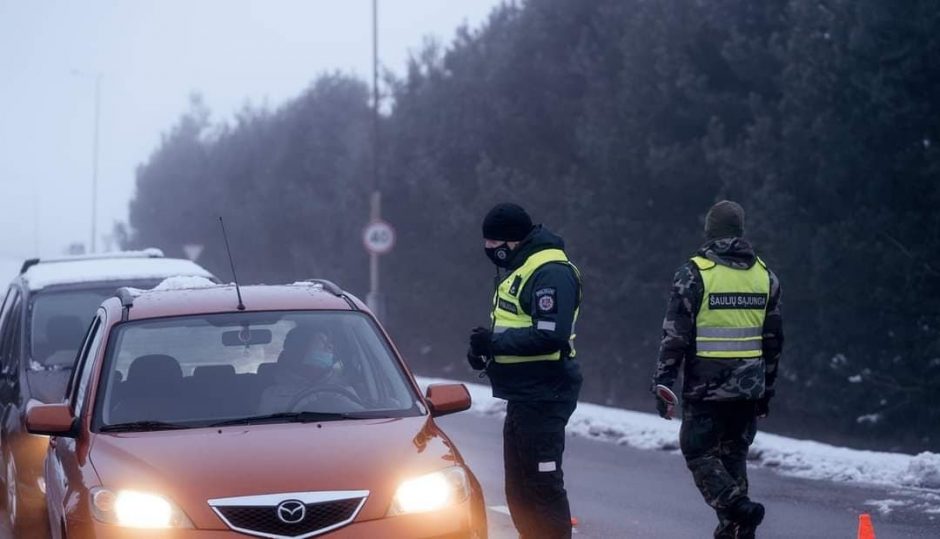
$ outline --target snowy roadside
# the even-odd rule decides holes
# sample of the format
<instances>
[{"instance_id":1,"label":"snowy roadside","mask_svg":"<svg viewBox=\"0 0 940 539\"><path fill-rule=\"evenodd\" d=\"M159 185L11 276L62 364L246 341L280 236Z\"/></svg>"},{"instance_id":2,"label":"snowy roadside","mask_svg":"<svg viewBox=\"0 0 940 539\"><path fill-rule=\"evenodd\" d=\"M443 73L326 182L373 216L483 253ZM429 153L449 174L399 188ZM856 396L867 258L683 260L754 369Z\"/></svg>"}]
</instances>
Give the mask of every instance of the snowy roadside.
<instances>
[{"instance_id":1,"label":"snowy roadside","mask_svg":"<svg viewBox=\"0 0 940 539\"><path fill-rule=\"evenodd\" d=\"M929 512L940 512L940 454L925 452L915 456L897 453L866 451L834 446L809 440L800 440L759 431L748 458L753 465L770 468L782 474L802 478L878 485L919 491L925 501L935 502L920 508ZM603 440L643 449L678 450L679 421L665 421L656 415L581 402L568 424L568 434ZM472 397L472 412L482 415L502 416L505 411L505 401L493 398L488 385L459 382L437 378L417 377L422 389L433 383L464 383ZM870 504L886 513L896 506L892 500L874 500Z\"/></svg>"}]
</instances>

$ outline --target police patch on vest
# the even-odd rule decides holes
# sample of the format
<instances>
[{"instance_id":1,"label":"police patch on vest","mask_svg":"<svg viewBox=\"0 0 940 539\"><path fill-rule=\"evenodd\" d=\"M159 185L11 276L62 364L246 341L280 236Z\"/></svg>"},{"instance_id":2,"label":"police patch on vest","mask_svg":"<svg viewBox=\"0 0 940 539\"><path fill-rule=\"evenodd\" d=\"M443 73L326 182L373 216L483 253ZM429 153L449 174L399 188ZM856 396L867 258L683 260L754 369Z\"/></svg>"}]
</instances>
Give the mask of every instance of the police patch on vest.
<instances>
[{"instance_id":1,"label":"police patch on vest","mask_svg":"<svg viewBox=\"0 0 940 539\"><path fill-rule=\"evenodd\" d=\"M514 314L518 314L518 310L514 304L508 301L503 299L498 299L498 307L502 309L510 312Z\"/></svg>"},{"instance_id":2,"label":"police patch on vest","mask_svg":"<svg viewBox=\"0 0 940 539\"><path fill-rule=\"evenodd\" d=\"M747 310L762 310L766 308L767 302L767 295L758 293L712 293L709 295L708 308L711 310L732 309Z\"/></svg>"},{"instance_id":3,"label":"police patch on vest","mask_svg":"<svg viewBox=\"0 0 940 539\"><path fill-rule=\"evenodd\" d=\"M543 313L554 313L557 311L556 296L556 289L551 287L539 289L535 292L537 311Z\"/></svg>"}]
</instances>

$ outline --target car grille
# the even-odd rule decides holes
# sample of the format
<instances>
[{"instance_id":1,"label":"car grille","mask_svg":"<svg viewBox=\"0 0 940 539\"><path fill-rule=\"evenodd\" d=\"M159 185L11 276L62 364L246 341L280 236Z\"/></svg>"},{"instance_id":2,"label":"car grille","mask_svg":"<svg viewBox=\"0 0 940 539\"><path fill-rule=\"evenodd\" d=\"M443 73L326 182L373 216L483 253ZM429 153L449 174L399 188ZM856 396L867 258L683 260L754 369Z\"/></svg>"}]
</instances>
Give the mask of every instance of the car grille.
<instances>
[{"instance_id":1,"label":"car grille","mask_svg":"<svg viewBox=\"0 0 940 539\"><path fill-rule=\"evenodd\" d=\"M261 504L255 503L238 503L234 500L224 504L209 502L230 528L237 531L263 537L292 538L305 538L338 528L352 521L363 504L365 496L338 499L309 501L292 500L291 508L296 511L301 504L303 508L303 517L294 522L292 517L284 520L283 516L291 517L300 515L299 511L287 513L280 512L280 503L293 498L285 497ZM245 502L254 502L245 498Z\"/></svg>"}]
</instances>

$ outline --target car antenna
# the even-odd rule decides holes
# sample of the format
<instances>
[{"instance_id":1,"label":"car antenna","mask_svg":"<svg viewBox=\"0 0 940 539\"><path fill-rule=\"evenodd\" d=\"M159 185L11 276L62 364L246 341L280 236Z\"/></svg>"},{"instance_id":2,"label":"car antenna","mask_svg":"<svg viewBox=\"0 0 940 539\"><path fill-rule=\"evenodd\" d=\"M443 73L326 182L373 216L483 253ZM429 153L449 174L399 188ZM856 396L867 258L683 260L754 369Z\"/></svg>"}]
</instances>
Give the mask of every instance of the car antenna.
<instances>
[{"instance_id":1,"label":"car antenna","mask_svg":"<svg viewBox=\"0 0 940 539\"><path fill-rule=\"evenodd\" d=\"M234 263L223 219L220 215L219 220L231 268L235 285L238 301L237 309L241 311L245 310L245 306L242 300Z\"/></svg>"}]
</instances>

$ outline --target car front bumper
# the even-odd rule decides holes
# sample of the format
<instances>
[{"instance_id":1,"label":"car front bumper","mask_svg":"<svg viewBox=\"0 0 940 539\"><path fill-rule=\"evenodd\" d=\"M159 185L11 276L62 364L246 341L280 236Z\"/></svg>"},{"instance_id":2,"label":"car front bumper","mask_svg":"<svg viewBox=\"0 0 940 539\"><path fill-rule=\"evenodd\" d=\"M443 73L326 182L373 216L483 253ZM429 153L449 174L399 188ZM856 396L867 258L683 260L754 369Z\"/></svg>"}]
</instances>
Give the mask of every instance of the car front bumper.
<instances>
[{"instance_id":1,"label":"car front bumper","mask_svg":"<svg viewBox=\"0 0 940 539\"><path fill-rule=\"evenodd\" d=\"M461 504L444 510L422 514L404 515L364 521L355 521L341 528L314 537L334 539L372 538L395 539L487 539L487 526L481 500L469 500ZM123 528L94 521L71 522L67 531L69 539L86 539L221 539L250 537L244 533L227 530L193 529L149 530Z\"/></svg>"}]
</instances>

